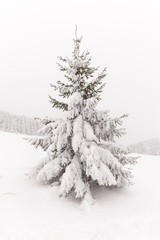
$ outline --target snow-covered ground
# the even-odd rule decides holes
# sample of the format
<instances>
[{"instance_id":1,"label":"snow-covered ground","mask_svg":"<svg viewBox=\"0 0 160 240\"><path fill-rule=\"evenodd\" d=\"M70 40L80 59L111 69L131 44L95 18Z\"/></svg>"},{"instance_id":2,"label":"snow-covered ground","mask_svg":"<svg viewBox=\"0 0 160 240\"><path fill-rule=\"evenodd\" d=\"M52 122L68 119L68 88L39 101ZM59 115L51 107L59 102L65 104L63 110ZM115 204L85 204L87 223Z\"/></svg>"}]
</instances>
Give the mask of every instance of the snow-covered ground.
<instances>
[{"instance_id":1,"label":"snow-covered ground","mask_svg":"<svg viewBox=\"0 0 160 240\"><path fill-rule=\"evenodd\" d=\"M39 159L46 155L40 150L36 150L31 146L19 135L0 132L0 240L94 240L160 240L160 177L159 173L160 169L160 157L147 156L143 156L138 160L138 164L134 167L135 181L135 185L128 188L107 190L103 188L95 191L93 195L96 202L88 211L81 210L79 206L79 201L68 197L67 199L59 198L57 186L49 187L43 187L30 180L25 177L25 172L29 170Z\"/></svg>"}]
</instances>

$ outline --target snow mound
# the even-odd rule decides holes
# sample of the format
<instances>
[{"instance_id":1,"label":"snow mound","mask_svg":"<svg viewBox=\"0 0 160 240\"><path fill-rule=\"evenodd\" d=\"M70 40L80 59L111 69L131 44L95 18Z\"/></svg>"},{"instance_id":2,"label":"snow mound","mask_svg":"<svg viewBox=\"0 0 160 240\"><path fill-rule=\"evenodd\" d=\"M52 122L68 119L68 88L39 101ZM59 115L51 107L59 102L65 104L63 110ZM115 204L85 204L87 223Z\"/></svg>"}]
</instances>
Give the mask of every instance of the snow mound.
<instances>
[{"instance_id":1,"label":"snow mound","mask_svg":"<svg viewBox=\"0 0 160 240\"><path fill-rule=\"evenodd\" d=\"M96 201L94 205L87 211L81 210L79 206L79 202L71 197L65 198L59 198L57 193L59 188L56 186L49 187L45 186L41 186L25 177L25 173L35 165L45 154L40 150L36 150L25 141L21 135L0 132L0 240L54 240L52 239L61 240L131 240L160 240L160 231L159 227L160 219L160 183L159 178L160 156L143 156L138 160L138 164L134 167L135 181L135 185L128 188L107 190L103 187L99 189L93 189L93 196Z\"/></svg>"}]
</instances>

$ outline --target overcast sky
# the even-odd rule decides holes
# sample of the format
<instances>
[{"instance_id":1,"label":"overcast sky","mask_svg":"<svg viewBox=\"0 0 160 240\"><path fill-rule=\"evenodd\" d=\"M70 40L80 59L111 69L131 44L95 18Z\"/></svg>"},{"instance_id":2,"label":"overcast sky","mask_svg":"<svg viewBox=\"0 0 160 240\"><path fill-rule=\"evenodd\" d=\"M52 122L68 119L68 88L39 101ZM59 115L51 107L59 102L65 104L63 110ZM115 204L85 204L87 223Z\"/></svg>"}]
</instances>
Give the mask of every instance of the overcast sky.
<instances>
[{"instance_id":1,"label":"overcast sky","mask_svg":"<svg viewBox=\"0 0 160 240\"><path fill-rule=\"evenodd\" d=\"M118 116L124 113L128 113L129 117L125 122L128 134L123 139L124 142L131 143L154 137L160 137L160 65L160 4L159 0L101 0L97 1L93 0L59 0L55 1L51 0L10 0L0 1L0 110L3 110L18 114L23 114L29 116L44 116L57 117L60 113L51 108L48 98L48 94L54 95L48 84L53 83L58 80L62 80L64 76L60 73L56 64L57 60L57 56L70 56L73 49L73 41L75 26L77 23L79 35L83 35L82 51L88 49L92 56L94 66L107 67L107 71L106 86L104 90L99 108L106 108L110 110L113 116Z\"/></svg>"}]
</instances>

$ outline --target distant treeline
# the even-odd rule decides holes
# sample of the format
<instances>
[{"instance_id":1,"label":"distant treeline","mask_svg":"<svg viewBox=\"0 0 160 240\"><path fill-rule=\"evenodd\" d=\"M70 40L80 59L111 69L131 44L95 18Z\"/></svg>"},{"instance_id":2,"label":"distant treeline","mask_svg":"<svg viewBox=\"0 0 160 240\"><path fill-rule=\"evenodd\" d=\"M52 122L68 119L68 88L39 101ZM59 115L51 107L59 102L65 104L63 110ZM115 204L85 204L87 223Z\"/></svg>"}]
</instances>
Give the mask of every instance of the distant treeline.
<instances>
[{"instance_id":1,"label":"distant treeline","mask_svg":"<svg viewBox=\"0 0 160 240\"><path fill-rule=\"evenodd\" d=\"M160 139L156 138L152 139L151 139L141 142L140 142L136 144L129 146L133 151L140 154L155 155L160 155Z\"/></svg>"},{"instance_id":2,"label":"distant treeline","mask_svg":"<svg viewBox=\"0 0 160 240\"><path fill-rule=\"evenodd\" d=\"M30 135L36 135L38 130L42 127L42 123L38 120L24 116L20 116L8 113L9 112L0 111L0 130L3 131L15 133L25 134Z\"/></svg>"}]
</instances>

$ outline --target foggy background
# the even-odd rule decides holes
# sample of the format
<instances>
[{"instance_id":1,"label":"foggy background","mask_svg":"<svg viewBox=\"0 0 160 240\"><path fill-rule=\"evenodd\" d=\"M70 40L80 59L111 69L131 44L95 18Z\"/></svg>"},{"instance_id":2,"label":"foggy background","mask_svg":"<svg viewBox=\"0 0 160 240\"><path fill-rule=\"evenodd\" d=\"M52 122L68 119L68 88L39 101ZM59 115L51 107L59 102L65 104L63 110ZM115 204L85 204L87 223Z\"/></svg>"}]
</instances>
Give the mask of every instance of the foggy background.
<instances>
[{"instance_id":1,"label":"foggy background","mask_svg":"<svg viewBox=\"0 0 160 240\"><path fill-rule=\"evenodd\" d=\"M160 1L130 0L115 0L85 1L63 0L55 1L47 0L43 1L37 0L18 0L10 1L6 0L0 2L0 110L8 111L12 113L29 116L52 117L57 117L63 115L59 111L52 109L48 99L48 94L54 95L55 94L48 84L64 79L63 74L56 65L57 60L57 56L70 56L73 49L73 41L76 23L78 26L78 32L79 36L83 35L81 50L90 50L93 66L107 67L106 86L102 95L102 100L99 105L99 109L110 109L112 116L118 116L128 112L129 118L125 120L125 125L128 134L123 138L122 142L129 144L146 139L156 137L160 137L160 109L159 105L160 101L160 86L159 82L160 76L160 70L159 66L160 62Z\"/></svg>"}]
</instances>

